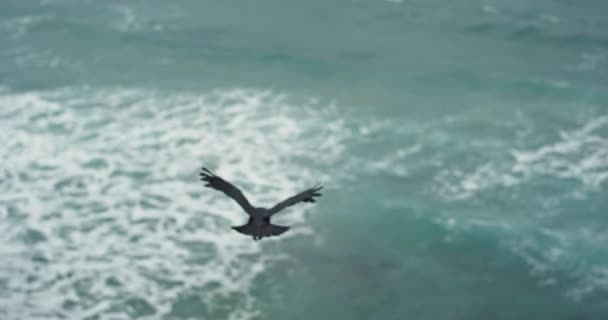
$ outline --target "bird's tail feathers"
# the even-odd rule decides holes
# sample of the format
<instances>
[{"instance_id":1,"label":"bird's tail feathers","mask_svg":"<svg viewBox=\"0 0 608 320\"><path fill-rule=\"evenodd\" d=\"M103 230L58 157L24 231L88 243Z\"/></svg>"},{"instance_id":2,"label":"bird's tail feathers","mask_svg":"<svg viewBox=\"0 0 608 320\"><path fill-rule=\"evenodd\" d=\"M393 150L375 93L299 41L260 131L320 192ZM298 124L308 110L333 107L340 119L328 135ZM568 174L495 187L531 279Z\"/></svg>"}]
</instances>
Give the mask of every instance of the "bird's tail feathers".
<instances>
[{"instance_id":1,"label":"bird's tail feathers","mask_svg":"<svg viewBox=\"0 0 608 320\"><path fill-rule=\"evenodd\" d=\"M271 224L267 224L260 226L256 226L248 222L247 224L239 226L233 226L232 228L236 231L243 234L248 235L259 238L266 237L277 236L282 234L287 231L291 227Z\"/></svg>"}]
</instances>

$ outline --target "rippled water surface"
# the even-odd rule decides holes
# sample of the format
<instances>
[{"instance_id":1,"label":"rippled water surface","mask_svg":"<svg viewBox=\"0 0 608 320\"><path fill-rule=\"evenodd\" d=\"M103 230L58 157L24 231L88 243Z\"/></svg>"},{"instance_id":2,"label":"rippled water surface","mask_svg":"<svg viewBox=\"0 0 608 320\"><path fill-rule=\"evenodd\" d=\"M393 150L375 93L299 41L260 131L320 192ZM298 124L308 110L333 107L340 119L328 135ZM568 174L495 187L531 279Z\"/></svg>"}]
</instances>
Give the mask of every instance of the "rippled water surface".
<instances>
[{"instance_id":1,"label":"rippled water surface","mask_svg":"<svg viewBox=\"0 0 608 320\"><path fill-rule=\"evenodd\" d=\"M14 1L0 3L0 319L10 319L599 319L608 319L608 20L604 1L398 1L177 1ZM201 186L197 172L204 164L242 188L251 201L264 207L320 182L325 191L318 204L293 206L275 217L277 223L293 226L285 236L256 242L229 229L247 220L237 205L219 193Z\"/></svg>"}]
</instances>

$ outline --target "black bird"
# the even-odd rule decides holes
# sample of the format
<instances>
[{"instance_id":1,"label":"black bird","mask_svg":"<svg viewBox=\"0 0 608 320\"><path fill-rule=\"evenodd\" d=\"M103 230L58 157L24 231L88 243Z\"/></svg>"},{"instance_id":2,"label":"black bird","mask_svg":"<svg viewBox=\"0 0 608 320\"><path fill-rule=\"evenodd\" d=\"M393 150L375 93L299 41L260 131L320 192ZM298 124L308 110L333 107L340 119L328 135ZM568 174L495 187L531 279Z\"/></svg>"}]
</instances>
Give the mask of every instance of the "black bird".
<instances>
[{"instance_id":1,"label":"black bird","mask_svg":"<svg viewBox=\"0 0 608 320\"><path fill-rule=\"evenodd\" d=\"M287 231L291 227L271 224L270 219L273 215L286 208L301 202L307 202L312 203L316 202L315 198L322 195L318 192L324 187L320 186L314 187L299 193L286 199L269 209L251 205L247 199L240 190L229 182L216 175L207 168L203 167L200 173L201 180L205 182L205 186L221 191L228 196L237 202L249 216L248 224L231 227L238 232L243 234L252 236L256 241L264 237L278 236Z\"/></svg>"}]
</instances>

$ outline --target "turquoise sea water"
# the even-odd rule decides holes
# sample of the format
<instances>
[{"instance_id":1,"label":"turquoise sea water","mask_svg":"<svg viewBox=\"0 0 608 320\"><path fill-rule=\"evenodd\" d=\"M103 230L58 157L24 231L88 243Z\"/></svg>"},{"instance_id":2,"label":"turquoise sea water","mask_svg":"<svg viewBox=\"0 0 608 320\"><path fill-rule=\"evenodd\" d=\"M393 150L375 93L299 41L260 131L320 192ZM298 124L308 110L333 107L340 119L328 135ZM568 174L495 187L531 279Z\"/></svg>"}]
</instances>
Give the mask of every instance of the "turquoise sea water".
<instances>
[{"instance_id":1,"label":"turquoise sea water","mask_svg":"<svg viewBox=\"0 0 608 320\"><path fill-rule=\"evenodd\" d=\"M608 2L601 0L500 0L204 1L162 1L4 0L0 5L0 319L378 319L383 320L608 319ZM203 188L196 171L204 164L241 187L252 202L266 206L321 181L326 189L318 204L293 207L276 217L276 222L293 226L284 237L256 242L229 229L247 220L237 205L215 191Z\"/></svg>"}]
</instances>

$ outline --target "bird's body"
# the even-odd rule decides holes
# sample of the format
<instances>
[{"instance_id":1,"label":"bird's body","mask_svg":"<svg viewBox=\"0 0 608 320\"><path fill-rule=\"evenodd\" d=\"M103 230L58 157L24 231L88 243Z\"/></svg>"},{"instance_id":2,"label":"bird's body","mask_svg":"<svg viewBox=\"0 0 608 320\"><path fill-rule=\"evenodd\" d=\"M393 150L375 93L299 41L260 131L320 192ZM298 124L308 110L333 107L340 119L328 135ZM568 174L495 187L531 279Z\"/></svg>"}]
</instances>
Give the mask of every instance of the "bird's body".
<instances>
[{"instance_id":1,"label":"bird's body","mask_svg":"<svg viewBox=\"0 0 608 320\"><path fill-rule=\"evenodd\" d=\"M252 209L247 212L250 216L247 223L245 225L232 227L236 231L247 235L251 235L255 241L263 237L277 236L283 233L290 228L285 226L273 225L270 221L270 212L268 209L259 207L252 207Z\"/></svg>"},{"instance_id":2,"label":"bird's body","mask_svg":"<svg viewBox=\"0 0 608 320\"><path fill-rule=\"evenodd\" d=\"M252 236L255 241L265 237L277 236L287 231L291 227L285 226L275 225L270 222L271 216L287 207L300 202L316 202L315 198L322 195L318 192L323 188L320 186L309 189L286 199L271 208L255 207L249 203L247 199L240 190L230 183L215 174L206 168L202 168L200 175L202 181L206 182L205 186L221 191L228 196L237 202L249 216L249 220L246 224L239 226L233 226L232 228L240 233Z\"/></svg>"}]
</instances>

